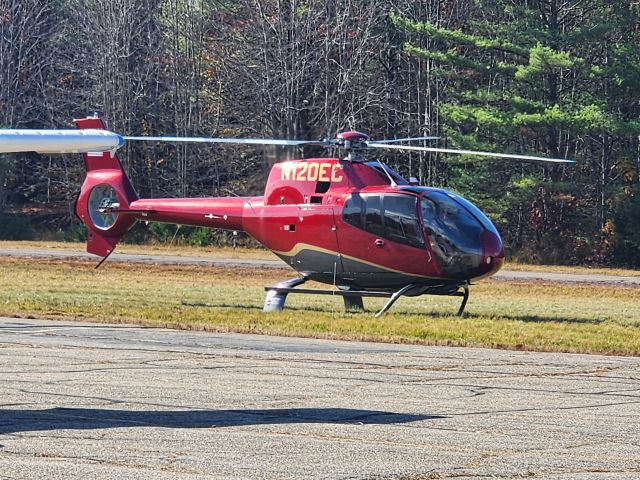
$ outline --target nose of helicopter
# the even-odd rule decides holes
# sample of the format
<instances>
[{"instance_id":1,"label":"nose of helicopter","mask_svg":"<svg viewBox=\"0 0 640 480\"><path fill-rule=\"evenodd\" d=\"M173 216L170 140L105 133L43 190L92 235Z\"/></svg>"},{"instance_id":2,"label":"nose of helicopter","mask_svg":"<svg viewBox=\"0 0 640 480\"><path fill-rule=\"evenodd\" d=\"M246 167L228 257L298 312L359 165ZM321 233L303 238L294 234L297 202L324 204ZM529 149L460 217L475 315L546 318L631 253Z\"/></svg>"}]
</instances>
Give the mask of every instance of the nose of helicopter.
<instances>
[{"instance_id":1,"label":"nose of helicopter","mask_svg":"<svg viewBox=\"0 0 640 480\"><path fill-rule=\"evenodd\" d=\"M480 264L478 268L478 277L484 277L492 275L498 271L502 266L504 262L504 248L500 237L494 232L486 230L481 234L482 254Z\"/></svg>"},{"instance_id":2,"label":"nose of helicopter","mask_svg":"<svg viewBox=\"0 0 640 480\"><path fill-rule=\"evenodd\" d=\"M501 268L504 260L504 248L498 231L486 215L472 203L455 193L433 189L428 191L421 201L422 216L430 248L436 263L444 275L453 278L469 280L490 276Z\"/></svg>"}]
</instances>

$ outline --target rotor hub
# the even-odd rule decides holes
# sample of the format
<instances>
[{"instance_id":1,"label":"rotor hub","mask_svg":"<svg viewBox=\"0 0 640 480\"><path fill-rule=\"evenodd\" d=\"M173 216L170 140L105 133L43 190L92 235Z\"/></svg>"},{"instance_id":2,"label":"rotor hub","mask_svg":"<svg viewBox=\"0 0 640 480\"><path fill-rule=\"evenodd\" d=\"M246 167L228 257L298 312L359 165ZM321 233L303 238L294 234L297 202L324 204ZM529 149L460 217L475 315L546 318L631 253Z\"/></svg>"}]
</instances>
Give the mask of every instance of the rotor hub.
<instances>
[{"instance_id":1,"label":"rotor hub","mask_svg":"<svg viewBox=\"0 0 640 480\"><path fill-rule=\"evenodd\" d=\"M370 137L366 134L361 132L355 131L347 131L341 133L337 135L336 140L337 144L347 150L357 150L366 148L366 142L370 140Z\"/></svg>"}]
</instances>

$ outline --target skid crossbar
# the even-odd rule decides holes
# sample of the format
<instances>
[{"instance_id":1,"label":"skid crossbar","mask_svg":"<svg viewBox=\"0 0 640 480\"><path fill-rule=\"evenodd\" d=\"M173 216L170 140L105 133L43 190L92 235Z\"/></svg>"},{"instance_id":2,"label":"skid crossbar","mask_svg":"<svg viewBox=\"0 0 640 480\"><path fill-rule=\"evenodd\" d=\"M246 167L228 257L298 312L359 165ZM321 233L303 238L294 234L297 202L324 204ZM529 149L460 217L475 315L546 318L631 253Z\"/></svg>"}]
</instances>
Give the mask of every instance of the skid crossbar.
<instances>
[{"instance_id":1,"label":"skid crossbar","mask_svg":"<svg viewBox=\"0 0 640 480\"><path fill-rule=\"evenodd\" d=\"M325 295L348 296L388 297L392 297L393 293L387 292L365 291L339 290L315 289L283 287L264 287L266 292L274 290L280 293L295 293L312 294Z\"/></svg>"},{"instance_id":2,"label":"skid crossbar","mask_svg":"<svg viewBox=\"0 0 640 480\"><path fill-rule=\"evenodd\" d=\"M380 311L376 313L375 317L378 317L386 312L399 298L412 290L420 287L420 285L413 284L409 284L395 292L371 291L343 290L316 289L272 286L274 287L264 287L266 292L275 292L279 294L287 294L292 293L339 296L344 297L366 297L389 298ZM449 293L431 292L425 292L424 295L439 295L463 297L461 304L457 312L456 316L462 316L469 297L469 291L468 284L459 285L462 290Z\"/></svg>"}]
</instances>

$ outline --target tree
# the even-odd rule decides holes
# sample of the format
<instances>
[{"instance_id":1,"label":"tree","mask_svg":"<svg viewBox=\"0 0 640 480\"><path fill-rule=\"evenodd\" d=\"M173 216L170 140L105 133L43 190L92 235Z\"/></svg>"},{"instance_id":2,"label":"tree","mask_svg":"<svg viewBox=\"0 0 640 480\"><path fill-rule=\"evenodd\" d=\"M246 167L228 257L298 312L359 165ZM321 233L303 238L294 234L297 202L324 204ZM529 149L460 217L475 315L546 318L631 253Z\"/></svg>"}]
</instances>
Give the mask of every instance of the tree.
<instances>
[{"instance_id":1,"label":"tree","mask_svg":"<svg viewBox=\"0 0 640 480\"><path fill-rule=\"evenodd\" d=\"M613 55L633 56L630 40L634 37L635 11L629 2L535 0L521 1L476 2L483 16L473 15L449 29L430 22L416 22L395 16L394 22L407 32L431 39L433 49L427 50L408 43L405 49L412 55L427 59L438 65L434 75L448 79L440 109L445 131L455 144L478 148L544 152L550 156L579 158L582 164L573 170L523 165L497 165L466 159L451 164L449 184L467 194L489 209L499 222L517 227L505 237L510 248L525 248L545 262L586 256L604 245L601 233L606 223L608 186L615 178L614 146L625 146L638 127L630 114L619 108L619 101L601 93L611 91L617 75L609 66ZM595 192L584 191L591 182L588 174L595 168L601 175ZM524 194L522 186L536 194ZM618 47L623 44L627 46L626 52Z\"/></svg>"},{"instance_id":2,"label":"tree","mask_svg":"<svg viewBox=\"0 0 640 480\"><path fill-rule=\"evenodd\" d=\"M47 121L47 84L52 66L52 61L47 54L46 46L54 31L56 12L51 2L40 0L17 1L13 0L0 0L0 127L21 128L40 126ZM25 161L29 165L29 155L13 156L3 155L0 159L0 213L4 212L8 202L20 204L36 187L40 178L33 176L31 169L25 167ZM23 182L23 174L30 182Z\"/></svg>"}]
</instances>

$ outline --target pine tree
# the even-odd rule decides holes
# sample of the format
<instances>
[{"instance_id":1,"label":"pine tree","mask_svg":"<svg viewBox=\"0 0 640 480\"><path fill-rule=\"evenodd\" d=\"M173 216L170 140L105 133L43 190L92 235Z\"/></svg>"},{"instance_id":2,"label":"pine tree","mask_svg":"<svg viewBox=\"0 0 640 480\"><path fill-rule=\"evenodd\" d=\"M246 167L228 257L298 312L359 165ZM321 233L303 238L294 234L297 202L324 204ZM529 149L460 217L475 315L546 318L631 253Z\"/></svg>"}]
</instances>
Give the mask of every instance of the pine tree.
<instances>
[{"instance_id":1,"label":"pine tree","mask_svg":"<svg viewBox=\"0 0 640 480\"><path fill-rule=\"evenodd\" d=\"M534 259L556 262L590 257L608 247L607 226L611 213L609 207L618 165L638 134L636 84L638 48L636 35L637 7L626 1L575 0L566 2L540 0L536 1L479 1L477 13L459 24L445 27L393 17L394 23L412 37L425 35L431 39L432 50L421 49L408 42L404 49L411 55L426 59L434 64L433 74L447 80L440 111L447 137L454 146L505 151L542 153L552 157L575 158L581 163L571 168L491 162L469 158L449 162L449 185L467 195L489 211L497 222L503 224L503 233L511 250L524 249Z\"/></svg>"}]
</instances>

